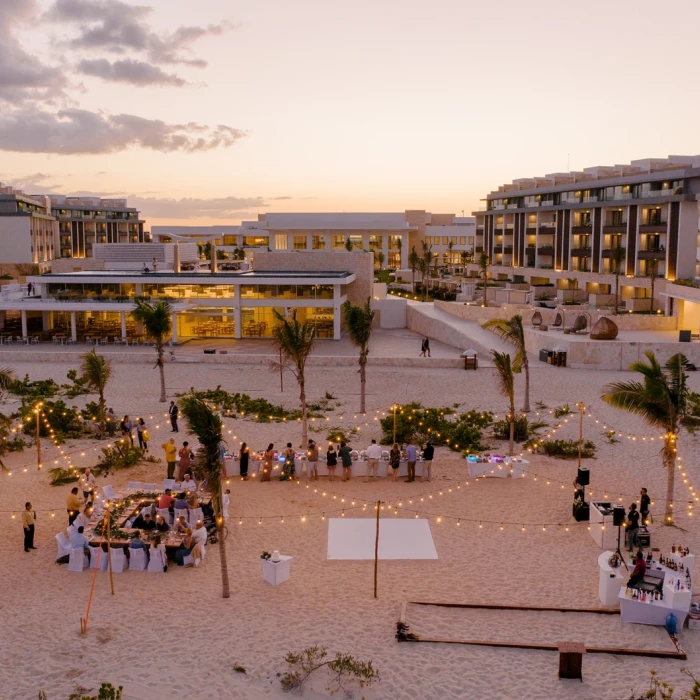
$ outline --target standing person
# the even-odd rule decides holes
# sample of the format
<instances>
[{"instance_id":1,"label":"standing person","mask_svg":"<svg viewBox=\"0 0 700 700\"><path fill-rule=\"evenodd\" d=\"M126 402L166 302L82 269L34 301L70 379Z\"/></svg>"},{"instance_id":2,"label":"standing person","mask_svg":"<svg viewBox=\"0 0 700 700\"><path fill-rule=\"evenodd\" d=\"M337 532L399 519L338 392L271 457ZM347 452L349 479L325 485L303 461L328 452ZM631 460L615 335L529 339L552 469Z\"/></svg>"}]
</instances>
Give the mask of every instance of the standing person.
<instances>
[{"instance_id":1,"label":"standing person","mask_svg":"<svg viewBox=\"0 0 700 700\"><path fill-rule=\"evenodd\" d=\"M318 447L313 439L309 439L308 443L307 458L307 477L310 482L318 479L317 465L319 453Z\"/></svg>"},{"instance_id":2,"label":"standing person","mask_svg":"<svg viewBox=\"0 0 700 700\"><path fill-rule=\"evenodd\" d=\"M116 415L114 412L113 408L108 408L106 415L106 428L107 432L110 437L114 435L116 429L117 421Z\"/></svg>"},{"instance_id":3,"label":"standing person","mask_svg":"<svg viewBox=\"0 0 700 700\"><path fill-rule=\"evenodd\" d=\"M68 523L70 527L73 523L80 513L84 500L78 494L79 490L78 487L73 487L67 497L66 503L68 516Z\"/></svg>"},{"instance_id":4,"label":"standing person","mask_svg":"<svg viewBox=\"0 0 700 700\"><path fill-rule=\"evenodd\" d=\"M626 536L628 546L630 553L638 546L637 539L639 524L639 512L637 512L637 507L636 503L632 503L627 517Z\"/></svg>"},{"instance_id":5,"label":"standing person","mask_svg":"<svg viewBox=\"0 0 700 700\"><path fill-rule=\"evenodd\" d=\"M230 501L230 489L226 489L222 496L222 516L226 521L229 517Z\"/></svg>"},{"instance_id":6,"label":"standing person","mask_svg":"<svg viewBox=\"0 0 700 700\"><path fill-rule=\"evenodd\" d=\"M35 519L36 517L34 510L33 512L31 502L26 502L22 517L24 536L24 551L28 552L33 549L37 549L34 545Z\"/></svg>"},{"instance_id":7,"label":"standing person","mask_svg":"<svg viewBox=\"0 0 700 700\"><path fill-rule=\"evenodd\" d=\"M421 344L421 351L419 356L421 357L425 357L426 351L426 340L427 339L423 338Z\"/></svg>"},{"instance_id":8,"label":"standing person","mask_svg":"<svg viewBox=\"0 0 700 700\"><path fill-rule=\"evenodd\" d=\"M641 496L640 503L640 509L641 521L642 525L649 525L651 521L650 516L650 510L651 500L647 492L647 488L641 488L640 495Z\"/></svg>"},{"instance_id":9,"label":"standing person","mask_svg":"<svg viewBox=\"0 0 700 700\"><path fill-rule=\"evenodd\" d=\"M173 479L174 477L177 454L177 449L175 445L175 439L173 438L161 445L165 452L165 457L167 465L167 479Z\"/></svg>"},{"instance_id":10,"label":"standing person","mask_svg":"<svg viewBox=\"0 0 700 700\"><path fill-rule=\"evenodd\" d=\"M243 480L248 480L249 452L246 442L242 442L239 455L240 475Z\"/></svg>"},{"instance_id":11,"label":"standing person","mask_svg":"<svg viewBox=\"0 0 700 700\"><path fill-rule=\"evenodd\" d=\"M148 444L150 436L149 432L145 425L144 417L138 417L136 425L137 435L139 443L139 447L145 451L149 450L148 449Z\"/></svg>"},{"instance_id":12,"label":"standing person","mask_svg":"<svg viewBox=\"0 0 700 700\"><path fill-rule=\"evenodd\" d=\"M407 484L415 481L415 466L417 459L417 454L416 447L412 444L410 438L407 442L406 450L408 465L408 477L406 480Z\"/></svg>"},{"instance_id":13,"label":"standing person","mask_svg":"<svg viewBox=\"0 0 700 700\"><path fill-rule=\"evenodd\" d=\"M401 454L398 443L394 443L394 444L390 452L389 466L392 471L391 475L394 482L395 482L397 477L400 466L400 462Z\"/></svg>"},{"instance_id":14,"label":"standing person","mask_svg":"<svg viewBox=\"0 0 700 700\"><path fill-rule=\"evenodd\" d=\"M431 473L432 463L434 456L434 447L431 442L432 441L427 441L423 454L424 461L423 466L421 481L431 481Z\"/></svg>"},{"instance_id":15,"label":"standing person","mask_svg":"<svg viewBox=\"0 0 700 700\"><path fill-rule=\"evenodd\" d=\"M379 461L381 457L381 447L377 444L375 439L372 439L371 444L366 451L366 455L368 462L368 470L364 481L368 482L370 475L375 482L376 480Z\"/></svg>"},{"instance_id":16,"label":"standing person","mask_svg":"<svg viewBox=\"0 0 700 700\"><path fill-rule=\"evenodd\" d=\"M129 440L132 446L134 445L133 434L132 435L133 423L126 414L120 424L122 438L125 438Z\"/></svg>"},{"instance_id":17,"label":"standing person","mask_svg":"<svg viewBox=\"0 0 700 700\"><path fill-rule=\"evenodd\" d=\"M295 452L292 446L292 443L287 443L286 449L283 451L284 461L282 472L280 476L280 481L293 480L295 479Z\"/></svg>"},{"instance_id":18,"label":"standing person","mask_svg":"<svg viewBox=\"0 0 700 700\"><path fill-rule=\"evenodd\" d=\"M176 404L171 400L168 411L171 423L172 428L171 432L179 432L178 425L178 418L179 410Z\"/></svg>"},{"instance_id":19,"label":"standing person","mask_svg":"<svg viewBox=\"0 0 700 700\"><path fill-rule=\"evenodd\" d=\"M430 348L430 342L428 337L425 337L424 342L424 352L428 355L426 356L431 357Z\"/></svg>"},{"instance_id":20,"label":"standing person","mask_svg":"<svg viewBox=\"0 0 700 700\"><path fill-rule=\"evenodd\" d=\"M186 472L191 474L191 453L188 441L184 441L183 446L179 451L179 467L177 480L180 482L184 481Z\"/></svg>"},{"instance_id":21,"label":"standing person","mask_svg":"<svg viewBox=\"0 0 700 700\"><path fill-rule=\"evenodd\" d=\"M156 258L154 256L152 263L152 268L154 272L157 272L158 264L158 262Z\"/></svg>"},{"instance_id":22,"label":"standing person","mask_svg":"<svg viewBox=\"0 0 700 700\"><path fill-rule=\"evenodd\" d=\"M95 477L91 472L90 468L86 468L79 479L79 485L83 494L83 498L86 503L94 501L95 483Z\"/></svg>"},{"instance_id":23,"label":"standing person","mask_svg":"<svg viewBox=\"0 0 700 700\"><path fill-rule=\"evenodd\" d=\"M261 482L263 481L267 482L271 481L271 473L273 468L274 456L274 447L273 443L270 443L263 456Z\"/></svg>"},{"instance_id":24,"label":"standing person","mask_svg":"<svg viewBox=\"0 0 700 700\"><path fill-rule=\"evenodd\" d=\"M32 282L28 282L27 287L27 296L32 296L33 286Z\"/></svg>"},{"instance_id":25,"label":"standing person","mask_svg":"<svg viewBox=\"0 0 700 700\"><path fill-rule=\"evenodd\" d=\"M342 481L345 482L350 480L350 472L352 464L352 460L351 451L344 441L341 441L340 446L339 454L343 470L343 477Z\"/></svg>"},{"instance_id":26,"label":"standing person","mask_svg":"<svg viewBox=\"0 0 700 700\"><path fill-rule=\"evenodd\" d=\"M326 456L327 467L329 476L331 481L335 481L335 472L337 464L337 454L334 447L333 443L329 443L329 445Z\"/></svg>"}]
</instances>

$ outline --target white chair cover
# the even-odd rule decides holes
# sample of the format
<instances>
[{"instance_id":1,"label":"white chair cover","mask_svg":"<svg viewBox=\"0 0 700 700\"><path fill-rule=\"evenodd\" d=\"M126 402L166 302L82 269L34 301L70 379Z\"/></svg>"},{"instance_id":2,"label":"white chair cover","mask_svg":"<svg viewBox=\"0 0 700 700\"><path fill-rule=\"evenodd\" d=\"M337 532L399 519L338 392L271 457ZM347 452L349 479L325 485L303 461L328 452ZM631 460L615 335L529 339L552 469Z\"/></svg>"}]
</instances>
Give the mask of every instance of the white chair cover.
<instances>
[{"instance_id":1,"label":"white chair cover","mask_svg":"<svg viewBox=\"0 0 700 700\"><path fill-rule=\"evenodd\" d=\"M165 558L162 551L154 547L152 547L150 551L150 557L148 567L148 573L164 573L163 570L164 566L167 565L167 560L164 561Z\"/></svg>"},{"instance_id":2,"label":"white chair cover","mask_svg":"<svg viewBox=\"0 0 700 700\"><path fill-rule=\"evenodd\" d=\"M108 567L108 562L106 553L103 550L102 552L100 547L89 546L90 554L90 568L96 568L97 565L100 570L106 570ZM98 562L98 557L99 559L99 565Z\"/></svg>"},{"instance_id":3,"label":"white chair cover","mask_svg":"<svg viewBox=\"0 0 700 700\"><path fill-rule=\"evenodd\" d=\"M163 482L162 487L163 492L167 489L169 489L174 490L176 482L175 479L164 479Z\"/></svg>"},{"instance_id":4,"label":"white chair cover","mask_svg":"<svg viewBox=\"0 0 700 700\"><path fill-rule=\"evenodd\" d=\"M196 481L190 480L189 482L183 481L181 483L179 488L183 491L197 491L197 486L195 482Z\"/></svg>"},{"instance_id":5,"label":"white chair cover","mask_svg":"<svg viewBox=\"0 0 700 700\"><path fill-rule=\"evenodd\" d=\"M126 556L122 547L110 547L109 552L111 557L112 571L115 574L122 573L128 566Z\"/></svg>"},{"instance_id":6,"label":"white chair cover","mask_svg":"<svg viewBox=\"0 0 700 700\"><path fill-rule=\"evenodd\" d=\"M85 567L88 566L88 558L82 547L80 548L72 548L69 560L68 570L75 572L82 572Z\"/></svg>"},{"instance_id":7,"label":"white chair cover","mask_svg":"<svg viewBox=\"0 0 700 700\"><path fill-rule=\"evenodd\" d=\"M77 533L77 526L74 524L72 524L67 527L67 531L70 538L71 537Z\"/></svg>"},{"instance_id":8,"label":"white chair cover","mask_svg":"<svg viewBox=\"0 0 700 700\"><path fill-rule=\"evenodd\" d=\"M175 509L174 512L174 518L176 522L180 516L184 516L185 520L185 523L189 524L188 517L189 510L187 509Z\"/></svg>"},{"instance_id":9,"label":"white chair cover","mask_svg":"<svg viewBox=\"0 0 700 700\"><path fill-rule=\"evenodd\" d=\"M143 548L139 548L135 549L129 548L129 555L130 559L129 564L129 569L133 571L145 571L147 567L148 563L147 551Z\"/></svg>"},{"instance_id":10,"label":"white chair cover","mask_svg":"<svg viewBox=\"0 0 700 700\"><path fill-rule=\"evenodd\" d=\"M189 509L189 526L194 529L198 520L203 520L203 512L201 508L196 508L192 509Z\"/></svg>"},{"instance_id":11,"label":"white chair cover","mask_svg":"<svg viewBox=\"0 0 700 700\"><path fill-rule=\"evenodd\" d=\"M102 490L103 494L106 499L112 500L115 498L115 494L112 485L104 485L103 487L102 485Z\"/></svg>"},{"instance_id":12,"label":"white chair cover","mask_svg":"<svg viewBox=\"0 0 700 700\"><path fill-rule=\"evenodd\" d=\"M156 484L154 483L144 483L142 488L146 491L156 491Z\"/></svg>"},{"instance_id":13,"label":"white chair cover","mask_svg":"<svg viewBox=\"0 0 700 700\"><path fill-rule=\"evenodd\" d=\"M172 516L170 513L169 509L165 508L166 509L157 508L156 510L158 515L162 516L168 524L172 526L173 522L172 520Z\"/></svg>"},{"instance_id":14,"label":"white chair cover","mask_svg":"<svg viewBox=\"0 0 700 700\"><path fill-rule=\"evenodd\" d=\"M66 556L70 556L72 550L70 542L64 533L60 532L54 537L57 541L58 550L57 551L57 559Z\"/></svg>"},{"instance_id":15,"label":"white chair cover","mask_svg":"<svg viewBox=\"0 0 700 700\"><path fill-rule=\"evenodd\" d=\"M142 482L132 481L133 482L128 482L127 487L130 489L141 490L143 485L143 483Z\"/></svg>"}]
</instances>

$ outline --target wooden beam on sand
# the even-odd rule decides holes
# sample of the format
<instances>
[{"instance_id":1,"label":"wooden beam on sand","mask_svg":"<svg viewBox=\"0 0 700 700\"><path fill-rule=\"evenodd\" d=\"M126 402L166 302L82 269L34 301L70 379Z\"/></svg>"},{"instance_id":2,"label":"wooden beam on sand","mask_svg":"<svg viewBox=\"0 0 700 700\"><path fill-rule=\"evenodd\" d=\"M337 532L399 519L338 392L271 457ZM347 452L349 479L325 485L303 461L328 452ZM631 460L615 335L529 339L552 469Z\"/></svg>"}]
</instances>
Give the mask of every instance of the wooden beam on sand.
<instances>
[{"instance_id":1,"label":"wooden beam on sand","mask_svg":"<svg viewBox=\"0 0 700 700\"><path fill-rule=\"evenodd\" d=\"M579 608L548 606L529 606L486 604L471 604L425 601L408 601L408 604L456 608L475 609L485 609L500 610L558 612L589 613L598 614L619 615L621 610L612 608Z\"/></svg>"}]
</instances>

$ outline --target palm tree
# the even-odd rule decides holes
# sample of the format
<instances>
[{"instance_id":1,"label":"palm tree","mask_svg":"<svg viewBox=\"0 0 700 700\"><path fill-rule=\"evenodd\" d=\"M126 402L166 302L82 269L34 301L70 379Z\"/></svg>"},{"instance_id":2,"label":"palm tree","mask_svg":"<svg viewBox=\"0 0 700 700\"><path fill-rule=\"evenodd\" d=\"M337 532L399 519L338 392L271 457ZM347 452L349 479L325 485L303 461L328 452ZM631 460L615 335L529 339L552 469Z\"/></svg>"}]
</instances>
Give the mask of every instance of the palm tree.
<instances>
[{"instance_id":1,"label":"palm tree","mask_svg":"<svg viewBox=\"0 0 700 700\"><path fill-rule=\"evenodd\" d=\"M453 266L452 253L454 245L454 243L451 238L448 244L448 270L450 274L452 274Z\"/></svg>"},{"instance_id":2,"label":"palm tree","mask_svg":"<svg viewBox=\"0 0 700 700\"><path fill-rule=\"evenodd\" d=\"M529 365L525 343L524 329L521 315L515 315L510 320L502 319L493 319L483 324L483 328L493 330L501 339L515 347L515 355L512 362L512 369L514 373L520 373L524 368L525 378L525 391L523 412L530 412L529 389Z\"/></svg>"},{"instance_id":3,"label":"palm tree","mask_svg":"<svg viewBox=\"0 0 700 700\"><path fill-rule=\"evenodd\" d=\"M353 251L353 245L352 241L349 236L348 236L345 241L345 247L346 251L351 252Z\"/></svg>"},{"instance_id":4,"label":"palm tree","mask_svg":"<svg viewBox=\"0 0 700 700\"><path fill-rule=\"evenodd\" d=\"M465 276L466 270L466 266L468 262L470 257L470 253L467 251L462 251L460 254L461 261L463 266L463 277Z\"/></svg>"},{"instance_id":5,"label":"palm tree","mask_svg":"<svg viewBox=\"0 0 700 700\"><path fill-rule=\"evenodd\" d=\"M383 268L383 265L385 260L385 256L383 252L378 252L376 257L379 264L380 272Z\"/></svg>"},{"instance_id":6,"label":"palm tree","mask_svg":"<svg viewBox=\"0 0 700 700\"><path fill-rule=\"evenodd\" d=\"M483 280L483 296L484 306L487 302L486 294L487 290L487 286L488 268L490 263L488 255L484 251L480 255L478 263L480 270L480 275Z\"/></svg>"},{"instance_id":7,"label":"palm tree","mask_svg":"<svg viewBox=\"0 0 700 700\"><path fill-rule=\"evenodd\" d=\"M145 335L153 340L157 355L156 365L159 369L161 386L160 402L167 401L164 368L164 344L172 329L172 310L169 302L158 301L151 303L144 300L136 300L136 307L131 313L134 320L142 325Z\"/></svg>"},{"instance_id":8,"label":"palm tree","mask_svg":"<svg viewBox=\"0 0 700 700\"><path fill-rule=\"evenodd\" d=\"M112 371L112 367L111 362L102 356L97 354L94 348L89 352L81 355L82 364L81 367L81 374L86 381L90 388L97 392L99 397L98 404L98 412L97 419L100 431L100 437L105 434L106 403L105 398L105 391L111 377Z\"/></svg>"},{"instance_id":9,"label":"palm tree","mask_svg":"<svg viewBox=\"0 0 700 700\"><path fill-rule=\"evenodd\" d=\"M420 258L418 254L415 249L415 246L413 246L409 254L408 259L409 266L412 271L412 292L415 296L415 272L419 265Z\"/></svg>"},{"instance_id":10,"label":"palm tree","mask_svg":"<svg viewBox=\"0 0 700 700\"><path fill-rule=\"evenodd\" d=\"M403 248L403 241L401 237L397 235L396 240L396 247L398 251L399 257L399 263L397 267L401 268L402 265L401 260L402 246Z\"/></svg>"},{"instance_id":11,"label":"palm tree","mask_svg":"<svg viewBox=\"0 0 700 700\"><path fill-rule=\"evenodd\" d=\"M222 598L230 598L230 588L228 572L225 541L222 488L223 466L220 457L220 446L222 442L222 423L221 419L206 402L191 392L182 397L179 401L179 406L191 432L197 436L201 447L197 454L196 466L206 480L208 489L212 496L212 504L214 511L220 547L220 557L222 581Z\"/></svg>"},{"instance_id":12,"label":"palm tree","mask_svg":"<svg viewBox=\"0 0 700 700\"><path fill-rule=\"evenodd\" d=\"M297 320L296 311L292 312L291 318L285 318L277 310L273 311L279 323L273 328L273 341L276 347L284 357L287 365L291 365L291 370L298 383L300 394L302 433L302 444L305 448L308 442L308 427L305 382L305 370L307 360L313 349L315 342L315 326L308 322L301 323ZM279 364L273 364L272 370L276 371L280 370Z\"/></svg>"},{"instance_id":13,"label":"palm tree","mask_svg":"<svg viewBox=\"0 0 700 700\"><path fill-rule=\"evenodd\" d=\"M419 261L419 266L422 276L422 284L424 301L427 301L428 295L428 287L430 279L430 275L431 265L433 261L432 249L432 245L427 244L424 240L421 241L422 247L422 265Z\"/></svg>"},{"instance_id":14,"label":"palm tree","mask_svg":"<svg viewBox=\"0 0 700 700\"><path fill-rule=\"evenodd\" d=\"M514 382L514 377L509 353L500 353L496 350L492 350L494 365L497 371L498 388L501 394L509 400L509 415L508 417L510 425L509 442L509 455L514 455L514 437L515 415Z\"/></svg>"},{"instance_id":15,"label":"palm tree","mask_svg":"<svg viewBox=\"0 0 700 700\"><path fill-rule=\"evenodd\" d=\"M0 393L4 397L14 379L14 371L7 367L0 367ZM11 418L5 414L0 412L0 431L4 432L7 435L12 422ZM10 473L10 471L6 466L2 460L0 460L0 467L2 471Z\"/></svg>"},{"instance_id":16,"label":"palm tree","mask_svg":"<svg viewBox=\"0 0 700 700\"><path fill-rule=\"evenodd\" d=\"M700 424L700 418L691 415L687 406L688 392L686 368L688 364L687 358L681 353L673 355L662 367L652 351L645 351L648 363L640 361L632 363L629 369L642 374L643 382L614 382L607 385L601 398L610 405L641 416L649 425L664 432L664 445L661 451L662 462L667 472L666 502L665 506L664 525L673 525L673 507L676 451L678 434L681 427L691 429Z\"/></svg>"},{"instance_id":17,"label":"palm tree","mask_svg":"<svg viewBox=\"0 0 700 700\"><path fill-rule=\"evenodd\" d=\"M359 350L359 370L361 385L360 401L361 405L360 409L361 413L366 414L366 404L365 400L366 390L366 366L373 321L376 312L371 308L371 301L369 297L363 306L354 305L348 300L343 305L343 315L345 326L351 341Z\"/></svg>"},{"instance_id":18,"label":"palm tree","mask_svg":"<svg viewBox=\"0 0 700 700\"><path fill-rule=\"evenodd\" d=\"M612 249L611 256L611 263L612 271L615 276L615 305L613 313L617 316L619 303L619 280L622 270L622 265L625 259L625 249L621 246L619 238L617 238L615 247Z\"/></svg>"}]
</instances>

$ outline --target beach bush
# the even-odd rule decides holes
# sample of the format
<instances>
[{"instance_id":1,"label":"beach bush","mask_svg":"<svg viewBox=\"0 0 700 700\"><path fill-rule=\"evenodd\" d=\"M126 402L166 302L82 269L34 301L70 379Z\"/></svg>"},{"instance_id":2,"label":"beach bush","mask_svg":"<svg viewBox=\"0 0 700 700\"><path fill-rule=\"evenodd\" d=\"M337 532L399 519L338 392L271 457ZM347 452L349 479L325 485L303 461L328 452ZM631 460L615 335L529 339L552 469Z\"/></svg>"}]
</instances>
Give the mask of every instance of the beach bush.
<instances>
[{"instance_id":1,"label":"beach bush","mask_svg":"<svg viewBox=\"0 0 700 700\"><path fill-rule=\"evenodd\" d=\"M42 407L42 416L39 421L39 433L41 437L50 437L60 445L67 439L72 438L76 439L84 436L85 429L77 408L67 406L63 400L57 399L56 401L44 400ZM35 413L36 399L24 396L18 415L22 422L24 434L36 435L36 417Z\"/></svg>"},{"instance_id":2,"label":"beach bush","mask_svg":"<svg viewBox=\"0 0 700 700\"><path fill-rule=\"evenodd\" d=\"M529 422L526 416L522 415L516 417L514 427L514 442L522 442L535 435L537 430L547 427L547 423L540 421ZM510 422L505 419L493 423L493 434L495 438L508 441L510 433Z\"/></svg>"},{"instance_id":3,"label":"beach bush","mask_svg":"<svg viewBox=\"0 0 700 700\"><path fill-rule=\"evenodd\" d=\"M571 459L578 457L579 440L541 440L533 438L524 443L524 447L529 449L534 453L541 453L550 456ZM597 447L591 440L583 442L581 454L582 458L594 458Z\"/></svg>"},{"instance_id":4,"label":"beach bush","mask_svg":"<svg viewBox=\"0 0 700 700\"><path fill-rule=\"evenodd\" d=\"M327 429L326 440L329 442L338 443L342 441L349 445L353 436L357 435L360 432L357 427L347 428L334 426ZM314 431L314 428L310 429Z\"/></svg>"},{"instance_id":5,"label":"beach bush","mask_svg":"<svg viewBox=\"0 0 700 700\"><path fill-rule=\"evenodd\" d=\"M683 695L675 695L675 688L667 682L660 679L656 671L650 671L650 680L648 690L644 691L640 694L633 692L628 700L700 700L700 682L687 668L681 668L680 671L691 679L693 683L692 687L688 690L682 691Z\"/></svg>"}]
</instances>

